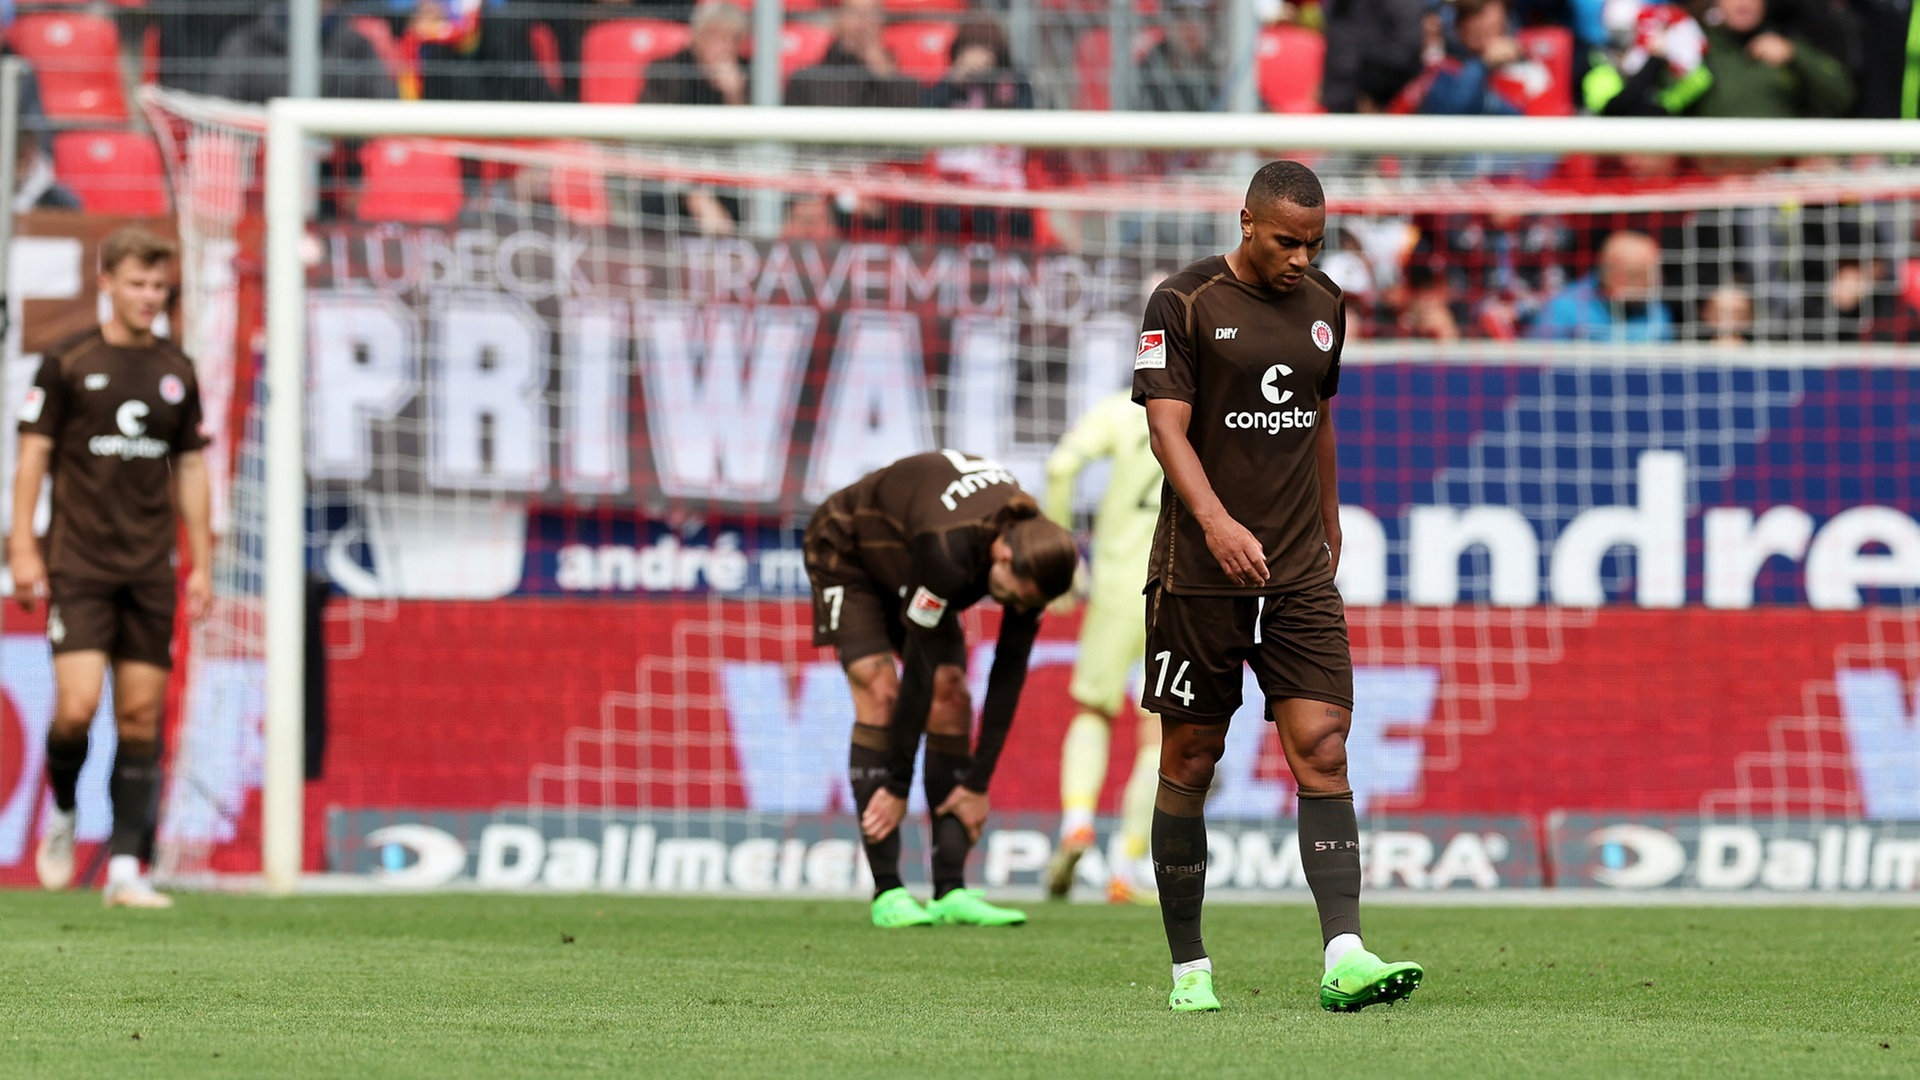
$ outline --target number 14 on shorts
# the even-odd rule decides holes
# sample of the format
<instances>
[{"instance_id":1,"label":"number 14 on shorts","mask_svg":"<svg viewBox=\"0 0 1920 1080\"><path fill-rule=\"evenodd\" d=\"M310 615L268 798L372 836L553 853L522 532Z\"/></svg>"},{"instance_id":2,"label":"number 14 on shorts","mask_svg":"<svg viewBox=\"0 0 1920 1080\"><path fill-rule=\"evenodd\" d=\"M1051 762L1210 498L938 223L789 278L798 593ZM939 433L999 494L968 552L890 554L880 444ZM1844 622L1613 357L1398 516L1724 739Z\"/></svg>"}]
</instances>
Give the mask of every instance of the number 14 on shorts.
<instances>
[{"instance_id":1,"label":"number 14 on shorts","mask_svg":"<svg viewBox=\"0 0 1920 1080\"><path fill-rule=\"evenodd\" d=\"M1172 663L1171 650L1162 650L1153 656L1158 665L1158 673L1155 681L1154 696L1178 698L1184 706L1191 708L1194 698L1191 680L1186 676L1191 661L1181 660L1171 676L1171 686L1169 687L1169 669Z\"/></svg>"}]
</instances>

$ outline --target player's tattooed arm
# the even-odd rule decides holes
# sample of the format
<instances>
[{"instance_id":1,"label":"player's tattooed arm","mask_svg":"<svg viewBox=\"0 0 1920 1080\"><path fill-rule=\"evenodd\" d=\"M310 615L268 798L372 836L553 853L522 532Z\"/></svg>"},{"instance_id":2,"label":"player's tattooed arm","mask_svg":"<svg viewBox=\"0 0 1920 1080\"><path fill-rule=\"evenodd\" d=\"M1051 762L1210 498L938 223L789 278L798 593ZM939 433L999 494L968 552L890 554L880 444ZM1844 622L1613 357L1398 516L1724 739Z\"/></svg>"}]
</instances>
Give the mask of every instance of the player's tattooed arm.
<instances>
[{"instance_id":1,"label":"player's tattooed arm","mask_svg":"<svg viewBox=\"0 0 1920 1080\"><path fill-rule=\"evenodd\" d=\"M1145 402L1153 452L1180 500L1202 525L1209 549L1231 581L1240 586L1264 585L1270 574L1263 551L1253 534L1228 514L1212 486L1187 436L1193 406L1187 402L1169 398L1152 398Z\"/></svg>"}]
</instances>

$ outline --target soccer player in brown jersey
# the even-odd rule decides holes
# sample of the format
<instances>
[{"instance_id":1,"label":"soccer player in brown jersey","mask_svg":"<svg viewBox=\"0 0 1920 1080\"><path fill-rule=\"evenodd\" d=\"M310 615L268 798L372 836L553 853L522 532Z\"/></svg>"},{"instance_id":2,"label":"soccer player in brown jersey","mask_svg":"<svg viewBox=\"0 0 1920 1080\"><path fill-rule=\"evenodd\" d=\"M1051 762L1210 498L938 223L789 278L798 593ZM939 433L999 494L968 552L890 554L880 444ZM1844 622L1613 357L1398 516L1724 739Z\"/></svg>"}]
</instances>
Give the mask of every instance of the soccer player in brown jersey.
<instances>
[{"instance_id":1,"label":"soccer player in brown jersey","mask_svg":"<svg viewBox=\"0 0 1920 1080\"><path fill-rule=\"evenodd\" d=\"M1251 665L1298 786L1299 854L1321 918L1325 960L1320 996L1322 1006L1339 1012L1406 997L1424 973L1412 962L1386 963L1364 948L1360 934L1358 833L1344 747L1352 712L1352 668L1343 605L1334 583L1340 552L1335 443L1328 402L1337 390L1345 321L1340 289L1311 265L1325 239L1326 213L1323 189L1312 171L1295 161L1275 161L1255 173L1240 214L1242 240L1234 250L1193 263L1166 280L1148 300L1135 363L1134 398L1146 408L1153 450L1168 480L1148 566L1146 670L1142 706L1161 715L1164 735L1150 846L1175 979L1169 1005L1178 1012L1219 1009L1200 929L1208 849L1203 810L1231 716L1241 704L1243 664Z\"/></svg>"},{"instance_id":2,"label":"soccer player in brown jersey","mask_svg":"<svg viewBox=\"0 0 1920 1080\"><path fill-rule=\"evenodd\" d=\"M812 589L815 645L834 647L847 675L855 709L849 765L852 792L874 881L873 923L886 928L931 925L1014 925L1025 921L1024 913L992 904L963 884L964 863L989 814L988 787L1013 719L1043 608L1071 587L1078 555L1070 533L1042 515L1036 501L1005 468L990 460L945 450L904 457L828 497L815 512L804 535L805 561ZM924 788L931 819L933 900L923 908L901 883L899 834L923 733L926 742ZM989 595L1004 607L976 743L969 745L973 708L965 676L967 647L959 613Z\"/></svg>"},{"instance_id":3,"label":"soccer player in brown jersey","mask_svg":"<svg viewBox=\"0 0 1920 1080\"><path fill-rule=\"evenodd\" d=\"M42 885L62 889L73 880L77 781L88 752L89 729L110 667L118 744L109 784L113 813L104 901L109 907L164 908L172 904L144 875L159 793L161 721L169 674L176 605L176 517L185 524L191 565L184 589L189 616L202 618L211 602L209 494L200 398L193 366L185 354L152 330L171 293L172 245L142 230L125 228L102 241L99 287L111 310L106 322L48 351L20 410L20 460L13 488L13 516L8 548L16 601L30 612L45 598L56 688L55 710L46 743L47 769L56 807L42 835L35 862ZM52 475L50 524L44 554L32 527L43 480Z\"/></svg>"}]
</instances>

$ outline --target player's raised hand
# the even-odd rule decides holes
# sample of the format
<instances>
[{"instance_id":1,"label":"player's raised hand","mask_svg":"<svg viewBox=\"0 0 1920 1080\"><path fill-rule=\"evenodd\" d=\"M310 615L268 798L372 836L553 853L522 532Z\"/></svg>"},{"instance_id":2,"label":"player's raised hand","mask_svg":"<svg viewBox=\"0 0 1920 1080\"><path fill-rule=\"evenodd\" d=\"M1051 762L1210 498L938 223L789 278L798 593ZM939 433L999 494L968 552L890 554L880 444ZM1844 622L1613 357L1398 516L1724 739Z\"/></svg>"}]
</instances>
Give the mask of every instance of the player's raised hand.
<instances>
[{"instance_id":1,"label":"player's raised hand","mask_svg":"<svg viewBox=\"0 0 1920 1080\"><path fill-rule=\"evenodd\" d=\"M1250 531L1229 517L1223 516L1219 523L1206 530L1206 540L1209 549L1231 581L1236 585L1253 586L1265 584L1270 576L1262 548Z\"/></svg>"},{"instance_id":2,"label":"player's raised hand","mask_svg":"<svg viewBox=\"0 0 1920 1080\"><path fill-rule=\"evenodd\" d=\"M989 799L985 793L975 792L963 786L956 786L934 811L935 817L951 814L958 818L966 829L971 841L978 842L990 809Z\"/></svg>"},{"instance_id":3,"label":"player's raised hand","mask_svg":"<svg viewBox=\"0 0 1920 1080\"><path fill-rule=\"evenodd\" d=\"M882 788L874 793L861 817L861 826L864 836L871 842L878 842L894 832L904 817L907 809L907 801Z\"/></svg>"},{"instance_id":4,"label":"player's raised hand","mask_svg":"<svg viewBox=\"0 0 1920 1080\"><path fill-rule=\"evenodd\" d=\"M13 580L15 602L25 611L30 613L34 611L40 598L46 591L47 577L44 561L36 549L15 546L10 549L9 562Z\"/></svg>"}]
</instances>

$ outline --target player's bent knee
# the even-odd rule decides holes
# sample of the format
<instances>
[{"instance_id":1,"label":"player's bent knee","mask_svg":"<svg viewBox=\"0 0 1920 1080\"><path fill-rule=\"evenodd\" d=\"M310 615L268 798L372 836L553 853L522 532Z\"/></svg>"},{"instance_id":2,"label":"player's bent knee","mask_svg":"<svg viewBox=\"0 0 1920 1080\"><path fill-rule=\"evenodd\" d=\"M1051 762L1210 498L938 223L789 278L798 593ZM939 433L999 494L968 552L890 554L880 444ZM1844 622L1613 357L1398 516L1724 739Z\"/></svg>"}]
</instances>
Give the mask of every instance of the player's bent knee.
<instances>
[{"instance_id":1,"label":"player's bent knee","mask_svg":"<svg viewBox=\"0 0 1920 1080\"><path fill-rule=\"evenodd\" d=\"M970 734L973 711L972 699L963 671L959 668L943 666L936 670L935 682L927 729L932 734Z\"/></svg>"}]
</instances>

